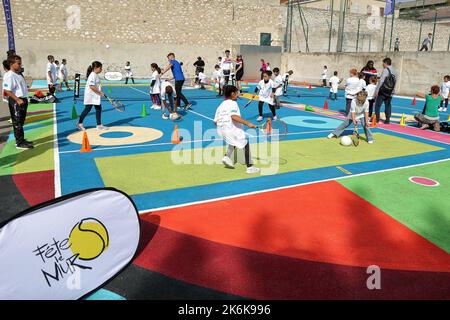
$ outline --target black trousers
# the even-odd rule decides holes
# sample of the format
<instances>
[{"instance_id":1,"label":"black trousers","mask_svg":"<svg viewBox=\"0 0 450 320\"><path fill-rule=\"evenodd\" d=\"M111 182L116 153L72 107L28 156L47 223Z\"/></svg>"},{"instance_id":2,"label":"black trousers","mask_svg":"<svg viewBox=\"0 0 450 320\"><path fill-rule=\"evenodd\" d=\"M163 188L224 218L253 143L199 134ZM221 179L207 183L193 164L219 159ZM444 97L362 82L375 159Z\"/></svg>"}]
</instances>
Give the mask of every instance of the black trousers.
<instances>
[{"instance_id":1,"label":"black trousers","mask_svg":"<svg viewBox=\"0 0 450 320\"><path fill-rule=\"evenodd\" d=\"M126 84L128 84L128 81L129 77L126 77L125 85ZM132 83L135 84L134 78L132 77L131 76Z\"/></svg>"},{"instance_id":2,"label":"black trousers","mask_svg":"<svg viewBox=\"0 0 450 320\"><path fill-rule=\"evenodd\" d=\"M179 81L175 81L175 85L176 97L178 104L176 105L181 106L181 100L183 101L186 106L187 104L188 106L189 102L183 94L182 91L182 87L185 81L186 80L177 80Z\"/></svg>"},{"instance_id":3,"label":"black trousers","mask_svg":"<svg viewBox=\"0 0 450 320\"><path fill-rule=\"evenodd\" d=\"M48 86L49 90L49 94L56 98L55 94L56 90L56 86L55 85L51 85L49 84Z\"/></svg>"},{"instance_id":4,"label":"black trousers","mask_svg":"<svg viewBox=\"0 0 450 320\"><path fill-rule=\"evenodd\" d=\"M375 101L376 100L372 99L367 101L369 101L369 118L371 118L373 113L373 108Z\"/></svg>"},{"instance_id":5,"label":"black trousers","mask_svg":"<svg viewBox=\"0 0 450 320\"><path fill-rule=\"evenodd\" d=\"M443 100L442 100L440 104L441 109L443 106L444 108L444 100L445 102L445 108L449 107L448 106L448 103L449 99L448 98Z\"/></svg>"},{"instance_id":6,"label":"black trousers","mask_svg":"<svg viewBox=\"0 0 450 320\"><path fill-rule=\"evenodd\" d=\"M375 107L376 121L380 121L380 110L383 103L384 101L385 109L386 122L389 123L391 115L391 111L392 109L391 104L392 96L378 95L378 96L375 103Z\"/></svg>"},{"instance_id":7,"label":"black trousers","mask_svg":"<svg viewBox=\"0 0 450 320\"><path fill-rule=\"evenodd\" d=\"M346 98L346 114L347 116L350 112L351 107L351 103L353 99Z\"/></svg>"},{"instance_id":8,"label":"black trousers","mask_svg":"<svg viewBox=\"0 0 450 320\"><path fill-rule=\"evenodd\" d=\"M259 111L259 116L263 117L263 107L264 103L263 101L259 101L258 107ZM275 117L276 115L276 109L274 105L270 105L269 103L269 107L271 111L273 116Z\"/></svg>"},{"instance_id":9,"label":"black trousers","mask_svg":"<svg viewBox=\"0 0 450 320\"><path fill-rule=\"evenodd\" d=\"M21 98L24 102L24 104L20 106L11 98L8 98L8 104L11 118L12 122L15 140L17 145L25 141L24 134L24 126L26 118L27 112L28 102L27 98Z\"/></svg>"},{"instance_id":10,"label":"black trousers","mask_svg":"<svg viewBox=\"0 0 450 320\"><path fill-rule=\"evenodd\" d=\"M428 51L428 46L424 45L423 44L420 50L421 51L426 50L424 51Z\"/></svg>"},{"instance_id":11,"label":"black trousers","mask_svg":"<svg viewBox=\"0 0 450 320\"><path fill-rule=\"evenodd\" d=\"M85 105L85 107L79 118L79 123L83 123L83 122L85 118L89 113L91 111L92 107L95 107L96 113L96 119L97 125L101 125L102 124L101 119L101 112L102 110L101 105Z\"/></svg>"},{"instance_id":12,"label":"black trousers","mask_svg":"<svg viewBox=\"0 0 450 320\"><path fill-rule=\"evenodd\" d=\"M230 78L231 71L229 70L223 70L224 79L225 81L225 85L228 85Z\"/></svg>"}]
</instances>

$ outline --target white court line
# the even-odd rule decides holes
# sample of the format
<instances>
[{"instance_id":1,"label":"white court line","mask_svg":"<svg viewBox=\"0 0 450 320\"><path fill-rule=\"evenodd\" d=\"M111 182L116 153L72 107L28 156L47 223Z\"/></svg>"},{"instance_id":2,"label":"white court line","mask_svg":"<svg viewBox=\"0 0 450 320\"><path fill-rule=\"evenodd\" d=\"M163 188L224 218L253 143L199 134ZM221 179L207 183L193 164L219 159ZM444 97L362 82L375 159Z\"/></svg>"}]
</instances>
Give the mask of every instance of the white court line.
<instances>
[{"instance_id":1,"label":"white court line","mask_svg":"<svg viewBox=\"0 0 450 320\"><path fill-rule=\"evenodd\" d=\"M56 103L53 103L53 110L54 114L53 116L54 126L53 130L54 138L54 151L53 149L54 155L54 186L55 198L60 197L61 195L61 191L60 164L59 153L58 136L56 110Z\"/></svg>"},{"instance_id":2,"label":"white court line","mask_svg":"<svg viewBox=\"0 0 450 320\"><path fill-rule=\"evenodd\" d=\"M288 189L306 185L314 184L323 182L340 180L379 173L392 171L409 168L422 166L430 164L438 163L448 161L450 160L450 158L446 158L448 159L443 159L429 162L406 166L380 170L357 174L351 175L342 176L342 177L326 179L303 183L274 188L243 193L230 196L221 197L205 200L185 203L177 205L162 207L152 208L143 210L139 210L139 214L143 214L165 210L195 205L236 198L275 191Z\"/></svg>"},{"instance_id":3,"label":"white court line","mask_svg":"<svg viewBox=\"0 0 450 320\"><path fill-rule=\"evenodd\" d=\"M157 143L149 144L131 145L125 146L109 147L93 149L92 151L95 152L101 151L121 149L134 148L148 147L168 145L172 145L171 141L164 143ZM300 135L318 133L330 132L330 130L318 130L316 131L311 131L291 133L287 133L286 135ZM206 142L223 141L222 137L221 139L203 140L191 140L183 141L179 144L189 144L197 142ZM79 150L71 150L67 151L62 151L58 153L62 154L79 153ZM255 139L258 136L254 136L248 135Z\"/></svg>"}]
</instances>

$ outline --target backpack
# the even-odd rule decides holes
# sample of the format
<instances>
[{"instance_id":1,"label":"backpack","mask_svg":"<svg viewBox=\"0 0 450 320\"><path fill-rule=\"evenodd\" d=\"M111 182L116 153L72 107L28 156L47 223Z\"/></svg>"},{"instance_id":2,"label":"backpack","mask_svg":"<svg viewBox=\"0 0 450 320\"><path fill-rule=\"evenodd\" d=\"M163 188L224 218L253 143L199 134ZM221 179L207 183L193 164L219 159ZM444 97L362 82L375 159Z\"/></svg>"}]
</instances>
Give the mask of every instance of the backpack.
<instances>
[{"instance_id":1,"label":"backpack","mask_svg":"<svg viewBox=\"0 0 450 320\"><path fill-rule=\"evenodd\" d=\"M389 68L387 68L389 74L385 79L383 83L380 88L380 93L390 96L394 90L396 82L396 78L395 77L391 72Z\"/></svg>"}]
</instances>

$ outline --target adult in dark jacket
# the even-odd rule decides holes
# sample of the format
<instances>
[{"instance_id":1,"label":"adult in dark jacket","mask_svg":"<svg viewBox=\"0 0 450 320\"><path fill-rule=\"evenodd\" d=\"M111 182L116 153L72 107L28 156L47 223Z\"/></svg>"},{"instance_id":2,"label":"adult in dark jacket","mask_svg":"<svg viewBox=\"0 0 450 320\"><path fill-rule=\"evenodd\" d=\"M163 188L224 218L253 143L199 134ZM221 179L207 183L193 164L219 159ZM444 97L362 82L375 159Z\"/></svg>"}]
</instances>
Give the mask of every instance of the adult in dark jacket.
<instances>
[{"instance_id":1,"label":"adult in dark jacket","mask_svg":"<svg viewBox=\"0 0 450 320\"><path fill-rule=\"evenodd\" d=\"M366 66L361 69L361 73L365 74L364 75L364 79L367 85L368 84L370 83L370 78L373 76L377 76L377 71L375 67L374 66L374 61L370 60L369 60L366 65Z\"/></svg>"}]
</instances>

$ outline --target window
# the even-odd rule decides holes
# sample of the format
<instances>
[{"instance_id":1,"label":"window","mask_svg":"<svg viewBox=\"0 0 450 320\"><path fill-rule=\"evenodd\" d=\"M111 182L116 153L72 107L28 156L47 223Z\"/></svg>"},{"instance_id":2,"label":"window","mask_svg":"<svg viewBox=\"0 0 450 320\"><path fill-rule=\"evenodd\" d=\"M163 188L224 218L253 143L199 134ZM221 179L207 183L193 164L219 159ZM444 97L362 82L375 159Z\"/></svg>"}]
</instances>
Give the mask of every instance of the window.
<instances>
[{"instance_id":1,"label":"window","mask_svg":"<svg viewBox=\"0 0 450 320\"><path fill-rule=\"evenodd\" d=\"M384 8L385 7L381 7L380 10L380 16L383 17L384 17L384 11L385 13Z\"/></svg>"},{"instance_id":2,"label":"window","mask_svg":"<svg viewBox=\"0 0 450 320\"><path fill-rule=\"evenodd\" d=\"M271 33L261 33L260 36L260 45L263 46L271 46Z\"/></svg>"}]
</instances>

